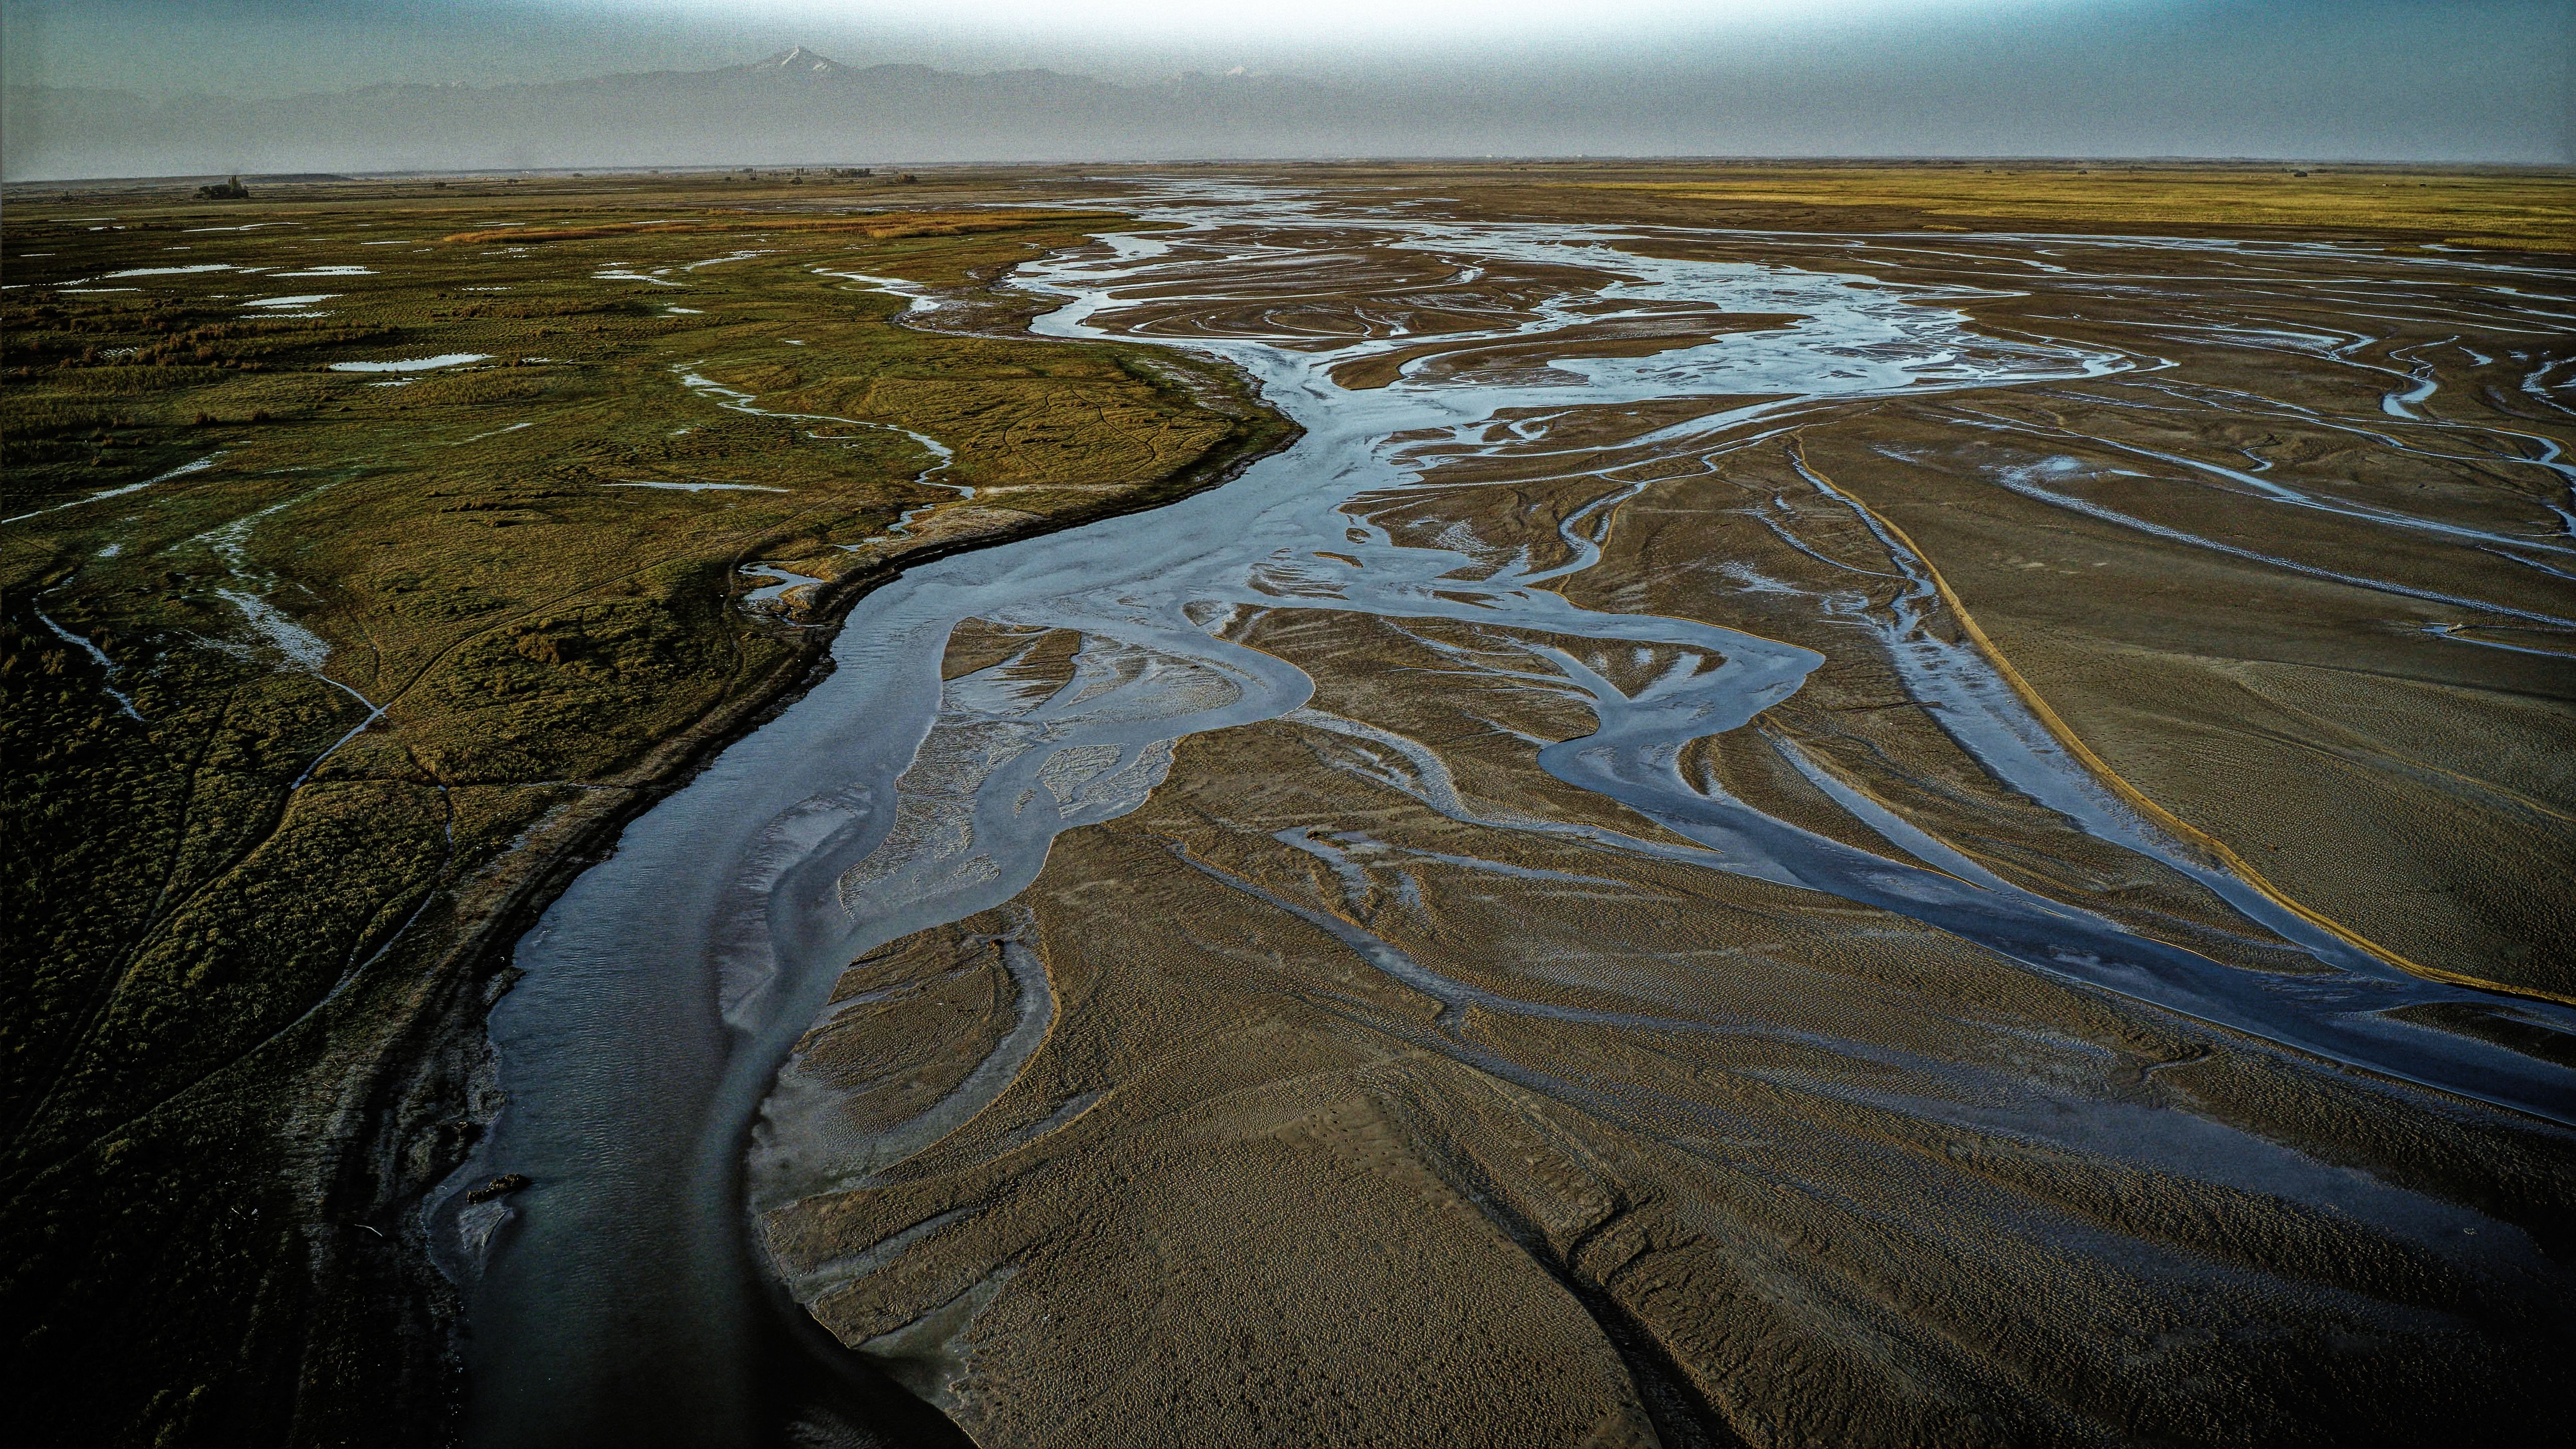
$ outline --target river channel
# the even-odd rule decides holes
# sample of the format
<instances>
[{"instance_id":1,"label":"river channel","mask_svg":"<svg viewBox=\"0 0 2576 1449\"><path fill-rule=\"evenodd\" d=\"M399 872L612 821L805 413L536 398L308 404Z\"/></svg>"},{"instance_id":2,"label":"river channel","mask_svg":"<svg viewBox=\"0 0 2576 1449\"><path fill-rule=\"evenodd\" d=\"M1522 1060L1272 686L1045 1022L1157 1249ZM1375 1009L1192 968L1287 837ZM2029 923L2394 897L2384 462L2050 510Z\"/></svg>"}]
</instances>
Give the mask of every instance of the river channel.
<instances>
[{"instance_id":1,"label":"river channel","mask_svg":"<svg viewBox=\"0 0 2576 1449\"><path fill-rule=\"evenodd\" d=\"M1688 259L1622 229L1469 222L1267 189L1165 190L1136 209L1161 226L1025 265L1014 283L1061 303L1034 325L1042 336L1174 344L1240 367L1305 434L1224 486L1168 507L923 565L857 603L837 639L831 675L634 824L519 943L521 978L490 1018L506 1104L465 1180L505 1170L536 1185L473 1219L452 1190L428 1209L443 1252L468 1283L473 1443L766 1443L799 1397L846 1395L853 1417L901 1400L858 1368L842 1377L826 1340L770 1284L745 1213L857 1178L922 1146L1000 1091L1045 1024L1008 1035L984 1070L919 1122L802 1167L755 1153L755 1123L792 1132L801 1108L772 1087L849 962L881 944L1009 902L1036 877L1059 833L1127 815L1163 782L1183 741L1290 717L1396 759L1433 808L1473 812L1396 730L1312 708L1317 682L1239 636L1253 616L1313 610L1472 628L1510 645L1459 656L1424 688L1525 689L1590 711L1593 733L1536 745L1546 775L1627 807L1634 832L1522 817L1499 823L1839 898L1951 934L2023 967L2314 1056L2547 1120L2571 1119L2568 1071L2391 1013L2481 994L2407 975L2161 832L2071 758L1975 649L1924 626L1940 605L1927 563L1884 531L1890 600L1850 636L1887 653L1908 691L1997 780L2101 841L2187 877L2306 960L2298 971L2245 971L2000 877L1854 796L1844 802L1887 845L1877 852L1763 812L1682 763L1690 741L1739 729L1795 693L1826 658L1811 648L1692 619L1584 608L1560 586L1599 562L1601 536L1639 484L1614 471L1774 439L1815 408L2155 372L2156 356L1978 330L1965 307L1981 289L1875 280L1866 245L1790 263ZM1550 547L1382 521L1388 500L1555 456L1561 476L1599 470L1598 496L1551 529ZM1000 668L942 680L950 634L963 621L1083 637L1071 682L1033 687ZM1574 408L1632 416L1613 449L1559 435ZM1427 980L1444 1003L1514 1008ZM1631 345L1698 320L1700 341ZM1655 666L1612 678L1601 652ZM1044 1012L1042 979L1030 977L1021 1010ZM2562 1030L2576 1011L2524 1003Z\"/></svg>"}]
</instances>

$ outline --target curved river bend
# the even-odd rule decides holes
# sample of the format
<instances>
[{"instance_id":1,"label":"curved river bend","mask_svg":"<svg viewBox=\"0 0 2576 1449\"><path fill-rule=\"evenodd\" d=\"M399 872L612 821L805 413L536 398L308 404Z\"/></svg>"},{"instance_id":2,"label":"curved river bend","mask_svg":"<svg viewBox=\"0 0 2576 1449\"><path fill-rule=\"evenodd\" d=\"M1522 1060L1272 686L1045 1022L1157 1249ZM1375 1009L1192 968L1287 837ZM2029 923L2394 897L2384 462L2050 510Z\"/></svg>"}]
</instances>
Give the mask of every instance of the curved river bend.
<instances>
[{"instance_id":1,"label":"curved river bend","mask_svg":"<svg viewBox=\"0 0 2576 1449\"><path fill-rule=\"evenodd\" d=\"M1042 976L1023 975L1023 1022L951 1102L911 1127L800 1169L768 1154L744 1168L766 1102L770 1131L829 1131L773 1082L850 961L878 945L1009 902L1036 876L1057 833L1131 812L1165 777L1180 739L1288 715L1374 751L1417 799L1467 819L1439 764L1395 731L1311 708L1314 681L1279 657L1233 642L1240 621L1266 611L1319 610L1470 627L1498 644L1456 657L1457 676L1583 704L1598 730L1537 749L1547 774L1633 810L1637 834L1540 819L1483 820L1840 897L1930 925L2029 967L2334 1060L2560 1122L2571 1116L2568 1073L2478 1041L2406 1023L2389 1010L2476 996L2400 973L2167 838L2069 761L1979 654L1924 627L1938 607L1926 563L1884 531L1893 601L1856 616L1922 705L1996 778L2096 837L2196 880L2262 934L2305 953L2300 972L2249 971L2131 932L2105 914L2008 883L1846 790L1836 797L1890 847L1875 853L1768 815L1687 770L1684 747L1789 699L1824 659L1809 649L1691 619L1586 610L1550 585L1595 566L1609 518L1638 488L1560 432L1572 409L1635 409L1616 461L1689 460L1779 437L1804 410L1877 398L2058 383L2158 368L2153 357L1979 334L1959 307L1975 290L1884 286L1856 273L1643 255L1617 230L1411 220L1272 193L1200 188L1143 209L1168 229L1030 265L1021 283L1063 303L1036 325L1043 335L1174 342L1236 363L1307 432L1224 488L1157 510L922 566L859 602L835 646L836 673L627 830L614 855L581 876L518 947L523 978L490 1019L508 1102L469 1177L522 1171L538 1185L476 1219L451 1191L428 1211L455 1262L489 1253L469 1291L477 1443L755 1443L775 1436L783 1403L844 1395L863 1414L885 1391L795 1343L812 1329L765 1287L743 1211L839 1184L911 1151L1000 1090L1045 1026ZM1433 540L1371 519L1424 480L1554 460L1562 477L1598 469L1598 496L1566 514L1547 551L1454 528ZM942 682L950 631L964 620L1083 636L1072 682L1031 688L1000 667ZM1388 303L1320 325L1309 299L1350 294L1352 273L1383 277ZM1698 341L1647 352L1597 343L1706 318ZM1618 684L1597 663L1601 649L1657 660L1652 678ZM1478 348L1541 365L1438 367ZM1729 315L1761 324L1708 336ZM1390 385L1352 384L1374 364Z\"/></svg>"}]
</instances>

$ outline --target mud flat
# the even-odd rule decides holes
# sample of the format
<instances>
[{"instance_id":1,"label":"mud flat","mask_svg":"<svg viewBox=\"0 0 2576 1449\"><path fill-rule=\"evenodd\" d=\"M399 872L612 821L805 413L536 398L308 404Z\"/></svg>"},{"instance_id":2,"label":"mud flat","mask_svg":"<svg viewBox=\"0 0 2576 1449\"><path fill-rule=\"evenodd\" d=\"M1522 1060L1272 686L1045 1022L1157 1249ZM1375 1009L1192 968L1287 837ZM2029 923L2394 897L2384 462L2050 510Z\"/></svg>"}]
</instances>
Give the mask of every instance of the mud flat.
<instances>
[{"instance_id":1,"label":"mud flat","mask_svg":"<svg viewBox=\"0 0 2576 1449\"><path fill-rule=\"evenodd\" d=\"M1227 486L1163 509L920 566L855 608L828 680L633 827L530 934L492 1026L510 1106L429 1217L441 1240L490 1262L473 1297L479 1442L867 1440L891 1378L980 1444L2385 1442L2549 1425L2564 1394L2576 1153L2576 938L2557 877L2576 846L2570 411L2576 284L2546 258L2292 239L1728 230L1602 201L1580 215L1255 179L1138 184L1122 201L1155 225L1023 266L1047 336L1164 343L1239 366L1307 432ZM536 1182L475 1225L460 1190L500 1170ZM774 1290L856 1354L807 1361Z\"/></svg>"}]
</instances>

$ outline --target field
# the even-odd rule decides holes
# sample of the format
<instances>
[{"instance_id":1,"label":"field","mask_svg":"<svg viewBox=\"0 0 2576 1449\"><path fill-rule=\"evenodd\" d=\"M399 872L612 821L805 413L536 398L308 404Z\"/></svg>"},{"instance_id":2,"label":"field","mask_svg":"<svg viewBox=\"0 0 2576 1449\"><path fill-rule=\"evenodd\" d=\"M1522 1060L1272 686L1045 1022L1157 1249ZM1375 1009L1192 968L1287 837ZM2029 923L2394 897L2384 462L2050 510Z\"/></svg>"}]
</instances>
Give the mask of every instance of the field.
<instances>
[{"instance_id":1,"label":"field","mask_svg":"<svg viewBox=\"0 0 2576 1449\"><path fill-rule=\"evenodd\" d=\"M2228 231L2366 234L2455 247L2576 252L2576 203L2564 177L2548 173L2432 172L2383 167L2230 167L2121 163L2003 167L1964 162L1903 167L1729 168L1703 179L1587 180L1571 184L1644 194L1711 207L1769 209L1845 226L1862 218L1939 230L2065 229L2146 233Z\"/></svg>"},{"instance_id":2,"label":"field","mask_svg":"<svg viewBox=\"0 0 2576 1449\"><path fill-rule=\"evenodd\" d=\"M1393 186L1434 185L1485 210L1590 218L1605 216L1788 231L2023 231L2368 240L2385 245L2565 253L2576 249L2576 189L2563 171L2341 165L2229 164L2166 162L1603 162L1530 161L1481 167L1328 163L1281 169L1280 179Z\"/></svg>"},{"instance_id":3,"label":"field","mask_svg":"<svg viewBox=\"0 0 2576 1449\"><path fill-rule=\"evenodd\" d=\"M259 187L247 202L178 202L149 191L73 203L10 199L0 591L5 591L7 922L5 1259L19 1370L87 1400L63 1420L218 1435L295 1417L321 1436L395 1334L379 1299L422 1299L422 1268L396 1262L391 1198L437 1177L465 1144L463 1077L413 1083L442 1021L477 1018L497 934L536 901L550 874L807 672L836 604L912 555L1137 506L1205 482L1278 431L1233 379L1157 351L1072 346L898 327L913 285L954 298L924 319L1005 328L1032 305L978 290L1012 262L1118 220L1106 213L961 211L909 189L838 190L835 215L790 215L805 190L763 186L537 188L533 186Z\"/></svg>"}]
</instances>

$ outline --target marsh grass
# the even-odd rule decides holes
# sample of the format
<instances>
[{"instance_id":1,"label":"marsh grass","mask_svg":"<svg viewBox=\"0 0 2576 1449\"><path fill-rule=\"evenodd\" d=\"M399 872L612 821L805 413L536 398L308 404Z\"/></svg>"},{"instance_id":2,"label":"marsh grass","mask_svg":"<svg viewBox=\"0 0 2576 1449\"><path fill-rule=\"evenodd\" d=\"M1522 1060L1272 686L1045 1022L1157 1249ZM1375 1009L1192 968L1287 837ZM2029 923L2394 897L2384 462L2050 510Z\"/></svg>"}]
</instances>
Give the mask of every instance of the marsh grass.
<instances>
[{"instance_id":1,"label":"marsh grass","mask_svg":"<svg viewBox=\"0 0 2576 1449\"><path fill-rule=\"evenodd\" d=\"M524 842L605 798L638 798L685 761L671 749L792 683L817 640L806 598L777 613L745 608L740 564L774 558L834 581L882 576L908 545L881 537L902 511L954 498L915 479L933 460L901 427L956 450L944 479L986 489L985 517L1031 524L1129 505L1271 425L1222 377L1168 357L1145 364L1114 349L903 330L903 303L816 269L966 284L1111 223L1102 213L964 212L814 218L716 210L675 189L654 202L691 205L685 226L643 227L631 193L508 198L506 216L340 191L324 202L125 206L105 225L85 209L11 202L0 404L6 478L0 532L0 876L8 880L0 1096L8 1128L0 1283L24 1372L47 1380L48 1421L100 1439L272 1438L301 1381L330 1415L381 1423L364 1390L370 1329L307 1330L297 1316L342 1292L314 1267L347 1233L323 1214L348 1145L294 1141L296 1112L367 1085L410 1021L333 1004L373 963L426 973L462 940L453 901L539 872ZM829 414L884 428L756 416L730 409L694 375L779 411ZM332 365L463 354L480 361L415 372L335 372ZM448 1123L408 1170L434 1181L465 1142ZM700 493L608 486L637 480L745 485ZM109 273L217 262L244 269L112 278ZM422 992L381 987L361 997L419 1004Z\"/></svg>"},{"instance_id":2,"label":"marsh grass","mask_svg":"<svg viewBox=\"0 0 2576 1449\"><path fill-rule=\"evenodd\" d=\"M2576 183L2563 173L2272 165L2212 166L2130 163L2048 165L1960 162L1887 167L1860 166L1772 167L1727 164L1693 169L1697 174L1571 180L1562 184L1645 193L1680 201L1774 211L1813 211L1821 218L1901 210L1936 228L1983 230L2019 225L2205 233L2213 228L2390 237L2422 243L2559 252L2576 251Z\"/></svg>"}]
</instances>

